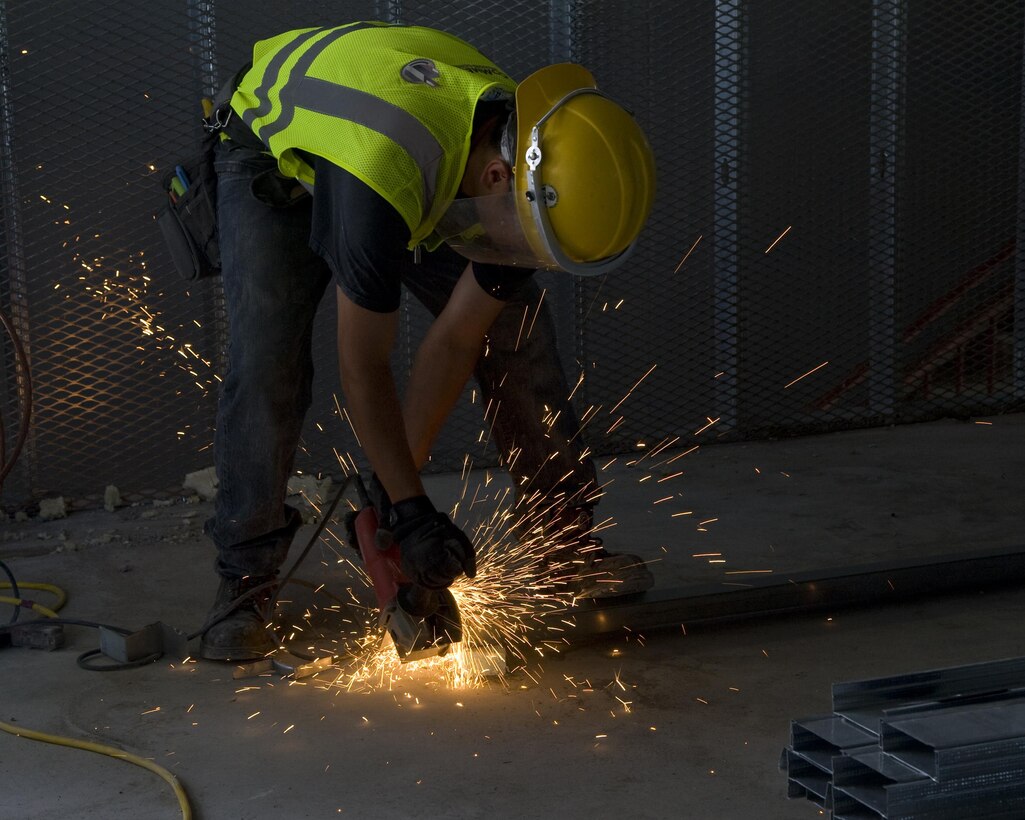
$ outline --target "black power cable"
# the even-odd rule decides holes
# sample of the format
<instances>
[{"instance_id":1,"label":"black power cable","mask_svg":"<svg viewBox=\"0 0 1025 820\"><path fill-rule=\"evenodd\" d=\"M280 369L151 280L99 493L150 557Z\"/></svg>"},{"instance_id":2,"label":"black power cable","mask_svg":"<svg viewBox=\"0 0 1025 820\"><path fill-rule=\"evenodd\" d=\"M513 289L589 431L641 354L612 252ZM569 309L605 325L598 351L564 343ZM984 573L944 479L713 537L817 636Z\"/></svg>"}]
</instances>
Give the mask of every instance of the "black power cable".
<instances>
[{"instance_id":1,"label":"black power cable","mask_svg":"<svg viewBox=\"0 0 1025 820\"><path fill-rule=\"evenodd\" d=\"M312 585L293 576L323 532L345 492L353 481L353 476L347 476L338 490L307 543L284 577L252 588L217 612L197 631L186 637L190 641L198 637L237 608L239 604L270 587L282 588L289 583L310 586ZM93 649L80 654L76 660L78 667L89 671L108 672L137 668L154 662L162 657L163 652L157 652L132 661L96 664L93 659L103 655L102 649ZM98 629L103 628L124 636L132 634L132 630L92 621L68 618L45 618L20 624L20 626L48 625L71 625ZM16 579L7 565L0 561L0 567L9 579L15 597L20 598ZM20 613L20 606L14 605L15 612L7 625L0 625L0 633L8 632L16 622ZM302 653L289 649L290 653L306 660L315 659ZM277 596L276 592L271 602L276 604ZM279 641L279 648L285 648Z\"/></svg>"},{"instance_id":2,"label":"black power cable","mask_svg":"<svg viewBox=\"0 0 1025 820\"><path fill-rule=\"evenodd\" d=\"M293 576L321 535L327 524L331 519L341 499L353 480L353 476L346 476L328 507L321 517L320 522L303 549L283 578L274 580L255 586L233 600L209 617L201 628L187 637L189 641L199 637L238 608L240 604L265 590L276 588L269 608L273 608L278 596L278 591L291 582L299 582ZM290 653L306 660L314 659L289 648ZM277 639L279 648L285 648Z\"/></svg>"},{"instance_id":3,"label":"black power cable","mask_svg":"<svg viewBox=\"0 0 1025 820\"><path fill-rule=\"evenodd\" d=\"M14 598L21 598L15 577L7 565L2 561L0 561L0 567L6 575L9 580ZM14 624L19 619L21 607L15 603L13 606L13 612L8 624Z\"/></svg>"}]
</instances>

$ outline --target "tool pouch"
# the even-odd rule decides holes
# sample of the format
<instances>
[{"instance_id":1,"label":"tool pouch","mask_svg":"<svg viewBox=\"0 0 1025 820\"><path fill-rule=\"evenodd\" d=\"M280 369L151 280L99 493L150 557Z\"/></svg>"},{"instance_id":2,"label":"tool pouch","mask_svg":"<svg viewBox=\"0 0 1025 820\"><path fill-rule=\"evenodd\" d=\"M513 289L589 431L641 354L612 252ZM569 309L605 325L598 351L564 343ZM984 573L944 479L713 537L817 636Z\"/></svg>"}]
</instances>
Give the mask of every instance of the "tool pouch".
<instances>
[{"instance_id":1,"label":"tool pouch","mask_svg":"<svg viewBox=\"0 0 1025 820\"><path fill-rule=\"evenodd\" d=\"M216 214L216 175L212 164L216 137L210 136L203 140L203 152L180 163L189 183L180 195L172 189L173 180L180 178L174 169L163 175L161 182L167 203L157 212L156 219L176 269L183 278L190 281L219 274L221 267Z\"/></svg>"}]
</instances>

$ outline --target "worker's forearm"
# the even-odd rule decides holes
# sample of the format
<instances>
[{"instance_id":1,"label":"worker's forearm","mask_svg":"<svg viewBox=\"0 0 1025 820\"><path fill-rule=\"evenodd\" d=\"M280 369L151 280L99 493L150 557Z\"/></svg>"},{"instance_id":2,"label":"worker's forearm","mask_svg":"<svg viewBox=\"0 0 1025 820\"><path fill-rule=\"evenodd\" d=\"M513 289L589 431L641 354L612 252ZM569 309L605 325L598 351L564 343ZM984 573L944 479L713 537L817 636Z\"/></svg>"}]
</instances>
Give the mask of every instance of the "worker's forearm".
<instances>
[{"instance_id":1,"label":"worker's forearm","mask_svg":"<svg viewBox=\"0 0 1025 820\"><path fill-rule=\"evenodd\" d=\"M484 292L476 283L472 268L468 266L456 286L444 310L431 326L416 356L404 403L405 426L413 459L418 468L426 461L432 444L465 385L481 353L486 333L505 303Z\"/></svg>"},{"instance_id":2,"label":"worker's forearm","mask_svg":"<svg viewBox=\"0 0 1025 820\"><path fill-rule=\"evenodd\" d=\"M390 354L397 328L397 314L375 314L354 304L338 289L338 339L339 367L349 416L364 452L391 498L396 501L423 494L424 490L411 455L390 363Z\"/></svg>"},{"instance_id":3,"label":"worker's forearm","mask_svg":"<svg viewBox=\"0 0 1025 820\"><path fill-rule=\"evenodd\" d=\"M425 493L418 473L418 465L414 463L404 431L403 418L390 367L364 366L342 369L342 377L346 398L347 409L363 450L380 480L394 502Z\"/></svg>"},{"instance_id":4,"label":"worker's forearm","mask_svg":"<svg viewBox=\"0 0 1025 820\"><path fill-rule=\"evenodd\" d=\"M483 341L477 346L455 343L436 323L427 334L416 355L404 402L404 421L410 449L416 467L421 468L426 461L433 443L471 374L482 349Z\"/></svg>"}]
</instances>

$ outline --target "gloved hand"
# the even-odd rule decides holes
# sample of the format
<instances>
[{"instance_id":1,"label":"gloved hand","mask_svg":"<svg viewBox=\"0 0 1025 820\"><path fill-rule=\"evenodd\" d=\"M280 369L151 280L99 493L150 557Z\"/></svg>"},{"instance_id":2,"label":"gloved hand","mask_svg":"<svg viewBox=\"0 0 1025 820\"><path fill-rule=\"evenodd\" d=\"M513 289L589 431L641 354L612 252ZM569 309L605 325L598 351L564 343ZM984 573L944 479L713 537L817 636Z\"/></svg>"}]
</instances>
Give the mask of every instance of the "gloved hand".
<instances>
[{"instance_id":1,"label":"gloved hand","mask_svg":"<svg viewBox=\"0 0 1025 820\"><path fill-rule=\"evenodd\" d=\"M414 582L429 589L447 588L462 571L472 579L476 574L476 562L474 547L464 533L444 514L437 511L427 496L417 496L392 505L391 530L400 547L402 571Z\"/></svg>"},{"instance_id":2,"label":"gloved hand","mask_svg":"<svg viewBox=\"0 0 1025 820\"><path fill-rule=\"evenodd\" d=\"M403 610L409 614L421 618L428 618L438 610L440 602L439 598L440 592L436 590L427 589L417 584L407 584L399 587L398 596L399 603Z\"/></svg>"}]
</instances>

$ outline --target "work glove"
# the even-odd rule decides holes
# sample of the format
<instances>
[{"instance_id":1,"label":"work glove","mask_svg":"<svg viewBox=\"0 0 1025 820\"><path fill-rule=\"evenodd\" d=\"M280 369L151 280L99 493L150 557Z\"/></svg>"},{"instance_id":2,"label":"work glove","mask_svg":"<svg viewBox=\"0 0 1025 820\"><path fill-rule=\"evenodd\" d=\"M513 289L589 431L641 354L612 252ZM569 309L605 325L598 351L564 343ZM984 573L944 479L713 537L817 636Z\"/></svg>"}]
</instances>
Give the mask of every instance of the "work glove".
<instances>
[{"instance_id":1,"label":"work glove","mask_svg":"<svg viewBox=\"0 0 1025 820\"><path fill-rule=\"evenodd\" d=\"M378 528L375 534L375 545L382 551L390 548L394 541L393 534L391 530L392 507L390 499L386 490L375 472L371 474L366 488L370 503L375 510L378 520Z\"/></svg>"},{"instance_id":2,"label":"work glove","mask_svg":"<svg viewBox=\"0 0 1025 820\"><path fill-rule=\"evenodd\" d=\"M433 615L438 609L440 604L439 591L425 588L417 584L406 584L399 587L398 596L399 603L403 610L409 614L421 618L427 618Z\"/></svg>"},{"instance_id":3,"label":"work glove","mask_svg":"<svg viewBox=\"0 0 1025 820\"><path fill-rule=\"evenodd\" d=\"M447 588L462 571L472 579L476 574L476 560L473 545L463 532L444 514L437 511L427 496L418 496L395 503L392 507L390 529L400 546L401 570L411 581L429 589Z\"/></svg>"}]
</instances>

